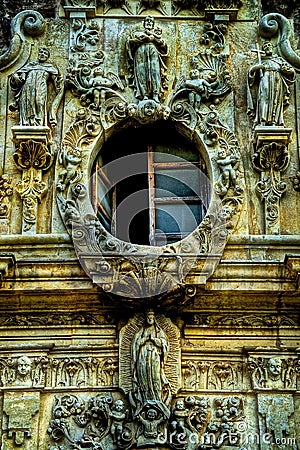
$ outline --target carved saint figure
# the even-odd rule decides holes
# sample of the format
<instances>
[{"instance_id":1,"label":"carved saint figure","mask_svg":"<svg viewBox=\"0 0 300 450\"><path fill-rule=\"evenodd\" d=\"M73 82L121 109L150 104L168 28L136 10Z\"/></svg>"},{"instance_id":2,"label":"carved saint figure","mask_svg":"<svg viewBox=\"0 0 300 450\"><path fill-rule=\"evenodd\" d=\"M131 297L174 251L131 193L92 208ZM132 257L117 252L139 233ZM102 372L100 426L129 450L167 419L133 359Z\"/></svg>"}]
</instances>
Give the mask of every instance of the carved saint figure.
<instances>
[{"instance_id":1,"label":"carved saint figure","mask_svg":"<svg viewBox=\"0 0 300 450\"><path fill-rule=\"evenodd\" d=\"M254 119L254 126L284 126L283 113L285 108L288 106L290 94L289 85L295 82L296 74L292 66L279 56L273 54L273 47L271 42L264 42L262 49L265 56L250 68L248 75L249 88L248 93L248 112ZM256 95L249 89L257 82L258 86Z\"/></svg>"},{"instance_id":2,"label":"carved saint figure","mask_svg":"<svg viewBox=\"0 0 300 450\"><path fill-rule=\"evenodd\" d=\"M38 52L38 60L29 63L12 75L11 82L12 89L18 91L15 97L16 103L11 109L19 109L20 119L19 123L23 126L39 126L48 125L47 112L48 82L52 79L57 95L50 108L49 117L49 121L52 126L56 125L56 108L61 98L62 91L58 69L46 62L51 54L47 48L40 48Z\"/></svg>"},{"instance_id":3,"label":"carved saint figure","mask_svg":"<svg viewBox=\"0 0 300 450\"><path fill-rule=\"evenodd\" d=\"M130 63L133 65L133 70L132 83L134 87L136 98L143 100L152 99L156 102L159 102L159 98L162 92L162 70L167 68L163 61L163 57L167 56L167 45L161 36L163 31L159 28L154 28L154 18L150 16L146 16L143 22L144 30L136 30L131 33L127 43Z\"/></svg>"},{"instance_id":4,"label":"carved saint figure","mask_svg":"<svg viewBox=\"0 0 300 450\"><path fill-rule=\"evenodd\" d=\"M146 323L136 334L133 340L132 347L133 381L133 394L138 403L142 405L150 401L155 401L163 403L166 397L168 397L170 387L164 371L164 365L167 357L168 349L168 343L167 338L164 332L157 323L153 310L148 310L146 316Z\"/></svg>"}]
</instances>

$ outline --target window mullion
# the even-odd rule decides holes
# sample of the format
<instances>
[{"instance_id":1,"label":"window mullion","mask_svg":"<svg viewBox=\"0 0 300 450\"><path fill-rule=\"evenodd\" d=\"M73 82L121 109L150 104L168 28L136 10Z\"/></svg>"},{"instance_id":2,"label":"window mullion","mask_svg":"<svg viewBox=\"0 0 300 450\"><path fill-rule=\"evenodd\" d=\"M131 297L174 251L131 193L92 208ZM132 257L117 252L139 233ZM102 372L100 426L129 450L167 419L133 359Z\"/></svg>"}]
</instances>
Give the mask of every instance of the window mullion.
<instances>
[{"instance_id":1,"label":"window mullion","mask_svg":"<svg viewBox=\"0 0 300 450\"><path fill-rule=\"evenodd\" d=\"M155 206L154 202L155 192L155 178L153 162L153 148L150 144L147 148L148 154L148 172L149 194L149 241L150 245L155 245Z\"/></svg>"}]
</instances>

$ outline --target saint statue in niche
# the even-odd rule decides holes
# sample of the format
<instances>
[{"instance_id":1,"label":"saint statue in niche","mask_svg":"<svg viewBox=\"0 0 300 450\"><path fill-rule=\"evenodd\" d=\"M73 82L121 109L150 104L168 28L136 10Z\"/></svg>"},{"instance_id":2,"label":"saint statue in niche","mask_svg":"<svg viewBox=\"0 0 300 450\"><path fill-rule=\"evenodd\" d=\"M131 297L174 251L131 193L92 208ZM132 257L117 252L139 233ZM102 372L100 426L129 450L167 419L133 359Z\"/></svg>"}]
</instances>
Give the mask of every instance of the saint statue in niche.
<instances>
[{"instance_id":1,"label":"saint statue in niche","mask_svg":"<svg viewBox=\"0 0 300 450\"><path fill-rule=\"evenodd\" d=\"M254 120L254 126L284 126L283 114L286 107L288 106L290 94L289 85L295 82L296 76L295 71L292 66L279 56L273 53L273 47L271 42L265 42L262 47L264 57L258 58L258 62L250 67L248 75L248 112ZM257 89L256 94L251 88L257 83Z\"/></svg>"},{"instance_id":2,"label":"saint statue in niche","mask_svg":"<svg viewBox=\"0 0 300 450\"><path fill-rule=\"evenodd\" d=\"M168 51L167 45L162 38L162 30L158 27L155 28L154 18L150 16L146 16L143 22L144 29L132 31L127 42L127 46L130 64L133 70L131 83L134 87L135 97L140 100L144 100L151 99L158 103L163 91L162 80L162 73L166 68L164 61Z\"/></svg>"},{"instance_id":3,"label":"saint statue in niche","mask_svg":"<svg viewBox=\"0 0 300 450\"><path fill-rule=\"evenodd\" d=\"M49 122L51 126L56 126L56 111L62 96L62 87L60 84L60 79L58 69L51 64L46 62L51 55L47 48L40 48L38 52L38 60L29 63L13 74L10 81L12 89L17 91L15 97L16 103L11 106L11 110L19 110L20 117L18 122L22 126L46 126ZM52 80L57 95L52 104L49 113L49 117L47 117L48 82Z\"/></svg>"},{"instance_id":4,"label":"saint statue in niche","mask_svg":"<svg viewBox=\"0 0 300 450\"><path fill-rule=\"evenodd\" d=\"M166 402L170 395L170 389L169 382L165 374L164 367L169 348L167 337L162 329L157 323L153 310L148 310L146 316L146 324L135 334L132 344L132 356L133 396L136 404L139 404L141 407L148 402L162 404Z\"/></svg>"}]
</instances>

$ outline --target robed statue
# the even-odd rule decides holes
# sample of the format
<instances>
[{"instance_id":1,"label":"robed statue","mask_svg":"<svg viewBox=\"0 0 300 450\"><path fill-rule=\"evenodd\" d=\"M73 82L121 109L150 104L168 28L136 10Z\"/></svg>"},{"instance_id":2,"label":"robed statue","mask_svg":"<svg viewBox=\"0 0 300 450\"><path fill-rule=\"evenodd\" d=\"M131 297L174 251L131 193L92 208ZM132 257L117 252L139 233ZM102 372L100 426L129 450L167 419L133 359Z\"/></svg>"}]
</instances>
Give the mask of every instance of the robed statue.
<instances>
[{"instance_id":1,"label":"robed statue","mask_svg":"<svg viewBox=\"0 0 300 450\"><path fill-rule=\"evenodd\" d=\"M135 97L140 100L144 100L151 99L158 103L163 93L163 80L166 67L164 60L168 52L168 48L166 43L162 37L162 31L160 27L155 27L154 18L150 16L146 16L143 22L143 29L132 31L127 42L127 48L131 72L131 85L133 85Z\"/></svg>"},{"instance_id":2,"label":"robed statue","mask_svg":"<svg viewBox=\"0 0 300 450\"><path fill-rule=\"evenodd\" d=\"M61 84L61 80L58 69L46 61L50 56L50 51L46 48L40 48L38 52L38 57L37 61L33 61L24 66L12 75L10 82L12 89L16 91L15 100L15 104L11 106L11 110L19 110L19 124L22 126L47 126L49 123L52 127L56 125L56 112L63 93ZM56 95L51 105L48 105L48 90L50 81L52 81Z\"/></svg>"}]
</instances>

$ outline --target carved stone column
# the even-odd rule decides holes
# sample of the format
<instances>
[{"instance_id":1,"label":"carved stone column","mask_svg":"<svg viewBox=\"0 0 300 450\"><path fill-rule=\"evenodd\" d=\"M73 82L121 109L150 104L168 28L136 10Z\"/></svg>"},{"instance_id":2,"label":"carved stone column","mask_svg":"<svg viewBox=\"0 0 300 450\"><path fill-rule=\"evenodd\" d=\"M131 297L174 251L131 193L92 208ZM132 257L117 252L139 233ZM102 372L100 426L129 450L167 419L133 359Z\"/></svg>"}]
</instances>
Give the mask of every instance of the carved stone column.
<instances>
[{"instance_id":1,"label":"carved stone column","mask_svg":"<svg viewBox=\"0 0 300 450\"><path fill-rule=\"evenodd\" d=\"M281 180L281 173L287 169L290 159L288 147L292 130L287 128L279 127L255 127L253 141L254 153L252 157L253 166L260 174L260 180L256 185L256 189L264 206L264 234L280 234L280 200L287 188L286 183Z\"/></svg>"},{"instance_id":2,"label":"carved stone column","mask_svg":"<svg viewBox=\"0 0 300 450\"><path fill-rule=\"evenodd\" d=\"M14 140L16 147L16 151L14 154L14 159L17 166L22 172L22 178L20 182L16 184L16 189L22 200L23 207L22 216L22 234L36 234L37 230L38 205L48 189L47 183L43 181L43 172L47 170L51 166L53 159L49 145L49 138L50 130L47 126L35 127L23 127L13 127Z\"/></svg>"}]
</instances>

